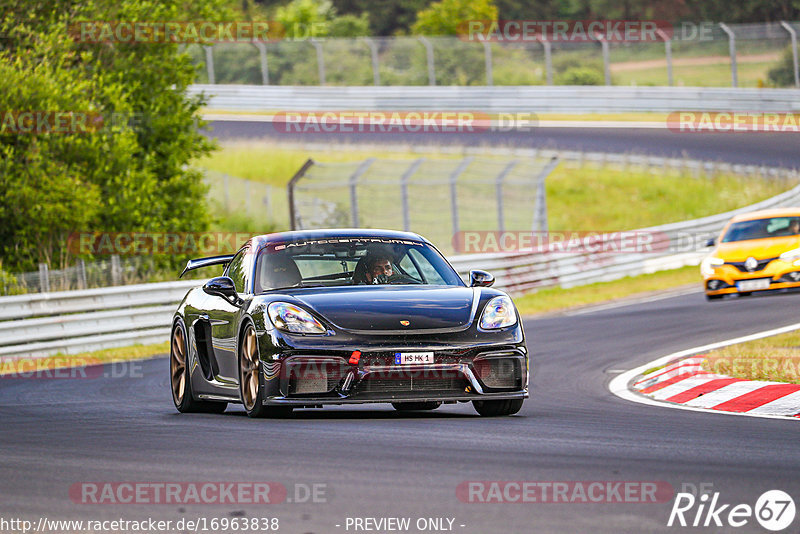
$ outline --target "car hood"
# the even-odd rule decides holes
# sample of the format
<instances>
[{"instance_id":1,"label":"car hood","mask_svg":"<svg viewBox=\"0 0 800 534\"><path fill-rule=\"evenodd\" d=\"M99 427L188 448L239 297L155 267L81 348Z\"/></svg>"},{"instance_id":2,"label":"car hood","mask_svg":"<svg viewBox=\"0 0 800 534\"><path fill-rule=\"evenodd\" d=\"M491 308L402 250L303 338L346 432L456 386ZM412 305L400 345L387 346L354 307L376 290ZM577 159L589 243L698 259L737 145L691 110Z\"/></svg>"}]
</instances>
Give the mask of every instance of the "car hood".
<instances>
[{"instance_id":1,"label":"car hood","mask_svg":"<svg viewBox=\"0 0 800 534\"><path fill-rule=\"evenodd\" d=\"M725 243L720 243L714 255L728 262L741 262L750 257L757 259L776 258L782 253L800 247L800 239L796 236L787 236Z\"/></svg>"},{"instance_id":2,"label":"car hood","mask_svg":"<svg viewBox=\"0 0 800 534\"><path fill-rule=\"evenodd\" d=\"M421 330L430 331L456 331L468 328L474 319L481 291L466 287L444 286L355 286L320 289L293 292L293 297L337 327L352 331L401 333Z\"/></svg>"}]
</instances>

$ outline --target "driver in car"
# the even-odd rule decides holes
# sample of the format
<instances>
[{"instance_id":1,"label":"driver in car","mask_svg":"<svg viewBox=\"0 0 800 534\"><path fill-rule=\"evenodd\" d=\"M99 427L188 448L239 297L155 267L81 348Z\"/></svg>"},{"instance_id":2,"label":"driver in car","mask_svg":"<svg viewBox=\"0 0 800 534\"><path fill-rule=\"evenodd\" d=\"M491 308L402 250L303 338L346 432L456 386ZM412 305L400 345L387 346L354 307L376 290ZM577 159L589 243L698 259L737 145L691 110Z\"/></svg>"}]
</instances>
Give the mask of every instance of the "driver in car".
<instances>
[{"instance_id":1,"label":"driver in car","mask_svg":"<svg viewBox=\"0 0 800 534\"><path fill-rule=\"evenodd\" d=\"M376 256L369 256L366 261L366 271L365 276L368 284L384 284L389 283L389 279L393 276L393 268L390 260L384 256Z\"/></svg>"}]
</instances>

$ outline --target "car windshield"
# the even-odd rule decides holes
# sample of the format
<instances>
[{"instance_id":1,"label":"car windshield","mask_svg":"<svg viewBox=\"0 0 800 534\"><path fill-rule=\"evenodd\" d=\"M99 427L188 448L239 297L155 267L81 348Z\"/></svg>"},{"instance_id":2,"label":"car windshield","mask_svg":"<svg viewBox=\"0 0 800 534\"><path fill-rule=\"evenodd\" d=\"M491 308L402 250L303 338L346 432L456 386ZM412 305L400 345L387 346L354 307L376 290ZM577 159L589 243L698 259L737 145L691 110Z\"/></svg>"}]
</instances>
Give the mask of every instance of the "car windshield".
<instances>
[{"instance_id":1,"label":"car windshield","mask_svg":"<svg viewBox=\"0 0 800 534\"><path fill-rule=\"evenodd\" d=\"M259 253L255 287L256 293L276 289L294 287L325 287L381 284L402 285L430 285L463 286L464 284L458 275L435 249L422 242L400 239L376 238L331 238L267 244Z\"/></svg>"},{"instance_id":2,"label":"car windshield","mask_svg":"<svg viewBox=\"0 0 800 534\"><path fill-rule=\"evenodd\" d=\"M729 227L722 239L722 243L776 237L797 235L800 234L800 217L773 217L768 218L745 221L734 223Z\"/></svg>"}]
</instances>

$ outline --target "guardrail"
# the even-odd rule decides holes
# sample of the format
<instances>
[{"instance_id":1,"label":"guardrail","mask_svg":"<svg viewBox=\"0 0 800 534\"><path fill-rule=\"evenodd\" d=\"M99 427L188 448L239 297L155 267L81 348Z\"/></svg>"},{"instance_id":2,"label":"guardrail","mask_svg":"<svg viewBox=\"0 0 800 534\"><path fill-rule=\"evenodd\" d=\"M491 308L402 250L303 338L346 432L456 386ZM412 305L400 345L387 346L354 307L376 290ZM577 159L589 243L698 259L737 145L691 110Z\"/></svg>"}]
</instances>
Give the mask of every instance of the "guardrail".
<instances>
[{"instance_id":1,"label":"guardrail","mask_svg":"<svg viewBox=\"0 0 800 534\"><path fill-rule=\"evenodd\" d=\"M191 287L199 285L197 280L109 287L105 288L0 297L0 358L39 357L59 352L69 354L114 347L161 342L168 340L172 315L177 304ZM800 205L800 185L786 192L756 204L713 216L631 231L653 235L652 248L663 252L643 253L543 253L539 252L521 253L456 255L448 259L465 279L470 269L484 269L494 272L497 286L513 293L554 286L569 287L689 265L697 265L706 253L698 244L718 233L727 220L735 214L774 207ZM691 169L704 173L723 171L787 180L799 178L797 171L770 167L718 164L688 160L617 154L600 154L557 151L560 158L569 161L591 161L622 166L645 165L653 169L670 167ZM511 153L543 157L556 152L531 149L506 149ZM680 239L692 240L696 247L676 253L673 246ZM603 246L604 240L595 244Z\"/></svg>"},{"instance_id":2,"label":"guardrail","mask_svg":"<svg viewBox=\"0 0 800 534\"><path fill-rule=\"evenodd\" d=\"M369 111L465 111L491 113L586 113L633 112L711 111L736 112L785 112L800 111L800 89L748 89L680 87L578 86L470 86L466 87L438 86L375 87L371 86L348 87L270 86L235 85L193 85L188 88L188 95L206 94L209 98L207 106L211 109L242 111L268 111L283 110L316 111L354 110Z\"/></svg>"},{"instance_id":3,"label":"guardrail","mask_svg":"<svg viewBox=\"0 0 800 534\"><path fill-rule=\"evenodd\" d=\"M106 288L0 297L0 357L38 357L59 353L71 354L114 347L161 342L168 340L172 315L177 304L191 287L199 285L197 280L119 286Z\"/></svg>"}]
</instances>

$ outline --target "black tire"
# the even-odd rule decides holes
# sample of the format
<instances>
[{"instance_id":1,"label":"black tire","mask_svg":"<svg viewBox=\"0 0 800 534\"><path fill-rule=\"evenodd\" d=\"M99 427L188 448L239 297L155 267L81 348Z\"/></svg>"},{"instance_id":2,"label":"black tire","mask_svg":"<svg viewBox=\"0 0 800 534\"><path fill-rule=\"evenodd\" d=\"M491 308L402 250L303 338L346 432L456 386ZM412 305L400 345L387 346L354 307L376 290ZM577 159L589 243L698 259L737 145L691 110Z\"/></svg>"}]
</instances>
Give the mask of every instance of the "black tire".
<instances>
[{"instance_id":1,"label":"black tire","mask_svg":"<svg viewBox=\"0 0 800 534\"><path fill-rule=\"evenodd\" d=\"M412 402L392 403L392 406L398 411L428 411L437 409L443 403L436 401L429 401L427 402Z\"/></svg>"},{"instance_id":2,"label":"black tire","mask_svg":"<svg viewBox=\"0 0 800 534\"><path fill-rule=\"evenodd\" d=\"M720 300L725 296L723 295L708 295L707 293L706 298L706 300L711 301Z\"/></svg>"},{"instance_id":3,"label":"black tire","mask_svg":"<svg viewBox=\"0 0 800 534\"><path fill-rule=\"evenodd\" d=\"M281 417L288 417L292 412L292 407L274 406L267 406L263 405L264 391L263 376L261 372L257 338L254 327L249 321L243 328L239 346L239 389L242 403L248 416L252 418Z\"/></svg>"},{"instance_id":4,"label":"black tire","mask_svg":"<svg viewBox=\"0 0 800 534\"><path fill-rule=\"evenodd\" d=\"M507 416L515 414L520 411L523 404L524 399L507 399L503 400L473 401L473 405L476 411L482 416L490 417L499 416Z\"/></svg>"},{"instance_id":5,"label":"black tire","mask_svg":"<svg viewBox=\"0 0 800 534\"><path fill-rule=\"evenodd\" d=\"M227 402L202 401L194 399L188 362L188 338L186 328L182 319L178 319L175 323L171 334L170 353L170 382L173 401L177 410L182 413L223 413L227 407Z\"/></svg>"}]
</instances>

